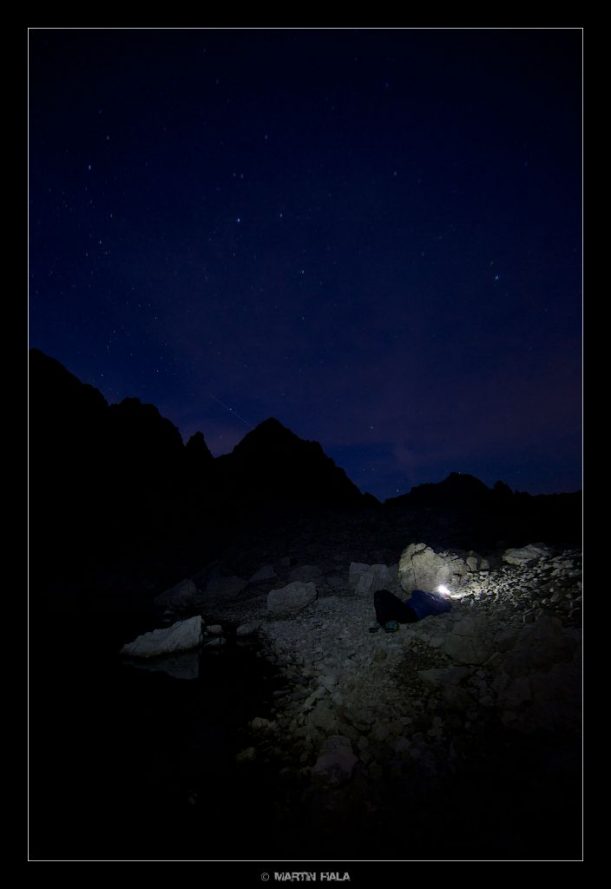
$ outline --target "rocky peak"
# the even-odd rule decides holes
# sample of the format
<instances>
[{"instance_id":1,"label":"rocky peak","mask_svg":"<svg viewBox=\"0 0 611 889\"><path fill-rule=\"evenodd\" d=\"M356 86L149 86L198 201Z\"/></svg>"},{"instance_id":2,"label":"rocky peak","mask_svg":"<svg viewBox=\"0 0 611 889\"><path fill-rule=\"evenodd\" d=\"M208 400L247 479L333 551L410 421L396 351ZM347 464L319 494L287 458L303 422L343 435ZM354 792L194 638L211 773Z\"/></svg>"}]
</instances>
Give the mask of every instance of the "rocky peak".
<instances>
[{"instance_id":1,"label":"rocky peak","mask_svg":"<svg viewBox=\"0 0 611 889\"><path fill-rule=\"evenodd\" d=\"M204 462L208 463L215 459L214 458L206 442L202 432L198 431L191 436L187 442L186 446L186 451L189 457L200 463Z\"/></svg>"},{"instance_id":2,"label":"rocky peak","mask_svg":"<svg viewBox=\"0 0 611 889\"><path fill-rule=\"evenodd\" d=\"M233 453L238 454L253 453L270 449L288 449L293 448L304 442L294 433L275 418L271 417L262 422L246 434L242 440L235 447Z\"/></svg>"},{"instance_id":3,"label":"rocky peak","mask_svg":"<svg viewBox=\"0 0 611 889\"><path fill-rule=\"evenodd\" d=\"M487 501L491 495L491 491L482 481L467 473L452 472L442 481L438 483L427 483L415 486L407 494L388 500L388 503L397 504L404 503L414 506L433 506L450 504L460 506L467 506Z\"/></svg>"},{"instance_id":4,"label":"rocky peak","mask_svg":"<svg viewBox=\"0 0 611 889\"><path fill-rule=\"evenodd\" d=\"M231 454L219 459L226 475L232 477L232 483L238 487L246 498L304 500L312 502L352 504L361 503L363 495L331 458L326 455L318 442L303 440L275 418L269 418L248 433L233 450Z\"/></svg>"}]
</instances>

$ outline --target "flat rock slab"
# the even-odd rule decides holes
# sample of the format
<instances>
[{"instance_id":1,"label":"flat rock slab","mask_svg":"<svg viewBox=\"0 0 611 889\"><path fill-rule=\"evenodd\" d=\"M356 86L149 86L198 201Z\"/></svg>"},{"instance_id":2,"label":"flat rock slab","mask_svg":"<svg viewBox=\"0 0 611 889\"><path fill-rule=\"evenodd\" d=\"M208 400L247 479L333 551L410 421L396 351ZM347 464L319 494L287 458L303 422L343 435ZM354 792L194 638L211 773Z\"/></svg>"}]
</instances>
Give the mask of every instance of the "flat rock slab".
<instances>
[{"instance_id":1,"label":"flat rock slab","mask_svg":"<svg viewBox=\"0 0 611 889\"><path fill-rule=\"evenodd\" d=\"M151 631L140 636L122 647L121 653L130 657L147 658L156 657L179 651L185 651L197 647L202 641L202 617L198 615L189 619L176 622L172 626Z\"/></svg>"}]
</instances>

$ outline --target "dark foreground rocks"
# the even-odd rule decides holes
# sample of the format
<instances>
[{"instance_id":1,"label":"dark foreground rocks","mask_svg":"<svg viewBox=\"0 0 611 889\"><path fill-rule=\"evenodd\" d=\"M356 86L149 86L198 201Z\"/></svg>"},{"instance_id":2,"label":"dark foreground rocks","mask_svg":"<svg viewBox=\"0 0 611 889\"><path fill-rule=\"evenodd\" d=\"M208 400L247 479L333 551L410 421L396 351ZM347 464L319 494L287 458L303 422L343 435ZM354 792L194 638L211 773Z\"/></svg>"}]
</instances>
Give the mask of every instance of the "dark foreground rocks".
<instances>
[{"instance_id":1,"label":"dark foreground rocks","mask_svg":"<svg viewBox=\"0 0 611 889\"><path fill-rule=\"evenodd\" d=\"M241 770L271 765L282 779L277 801L279 817L288 824L298 811L316 821L317 849L332 848L340 833L345 839L345 854L353 854L359 842L368 842L382 855L392 857L390 846L401 833L397 814L411 829L449 818L452 810L458 822L442 845L446 853L463 837L459 856L493 857L497 855L537 857L536 818L562 820L552 801L561 790L573 806L564 821L570 841L559 827L555 852L541 833L541 856L578 855L581 710L581 553L532 547L524 555L496 553L489 561L472 552L459 559L466 569L444 577L454 585L452 611L401 627L397 633L367 632L374 621L373 594L381 582L403 596L401 564L328 562L304 573L317 579L291 584L295 589L308 588L308 596L284 611L274 606L287 595L282 576L290 567L277 562L276 588L239 599L214 600L215 612L241 624L239 638L262 645L260 655L275 665L286 681L275 697L272 711L252 721L236 761ZM425 557L434 568L456 562L456 555L433 551ZM488 820L518 821L511 836L502 828L493 837ZM367 831L374 814L380 833L376 840ZM474 820L472 833L465 837L465 817ZM409 553L425 553L427 548L417 544Z\"/></svg>"}]
</instances>

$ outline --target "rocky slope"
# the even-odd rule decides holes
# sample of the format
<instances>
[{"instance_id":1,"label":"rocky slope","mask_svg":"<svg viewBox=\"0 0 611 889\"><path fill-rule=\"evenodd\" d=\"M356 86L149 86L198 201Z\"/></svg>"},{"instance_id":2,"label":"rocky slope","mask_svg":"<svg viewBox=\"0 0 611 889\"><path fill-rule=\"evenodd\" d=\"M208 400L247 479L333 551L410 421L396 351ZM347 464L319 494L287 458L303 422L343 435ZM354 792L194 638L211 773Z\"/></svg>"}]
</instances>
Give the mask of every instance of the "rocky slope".
<instances>
[{"instance_id":1,"label":"rocky slope","mask_svg":"<svg viewBox=\"0 0 611 889\"><path fill-rule=\"evenodd\" d=\"M285 678L285 686L277 691L270 710L252 720L237 764L244 769L271 763L285 783L277 792L279 817L290 820L299 811L316 820L321 850L337 836L339 824L350 839L347 852L371 829L371 815L375 812L382 852L397 839L397 811L417 810L420 830L430 830L433 819L453 816L460 821L469 796L485 793L480 784L521 784L525 799L515 818L534 812L550 797L547 776L557 789L578 783L581 711L581 556L578 550L559 551L542 546L491 554L486 562L467 555L472 568L463 578L449 613L430 617L392 633L368 631L375 622L372 592L384 585L403 597L397 564L370 566L333 560L322 564L292 565L289 556L259 568L251 578L223 578L216 569L201 586L195 606L211 620L236 628L240 644L262 643L261 655L275 664ZM478 776L464 800L455 790L472 771ZM288 604L284 612L276 606L284 594ZM499 837L488 840L489 852ZM544 779L540 792L532 787Z\"/></svg>"}]
</instances>

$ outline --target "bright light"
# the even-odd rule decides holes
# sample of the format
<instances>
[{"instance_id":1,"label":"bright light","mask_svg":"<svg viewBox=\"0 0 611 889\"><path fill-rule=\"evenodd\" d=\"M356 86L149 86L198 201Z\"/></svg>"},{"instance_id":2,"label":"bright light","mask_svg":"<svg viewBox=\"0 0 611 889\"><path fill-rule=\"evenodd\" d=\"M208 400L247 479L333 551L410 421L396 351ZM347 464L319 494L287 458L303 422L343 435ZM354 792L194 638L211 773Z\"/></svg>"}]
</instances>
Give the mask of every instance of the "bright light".
<instances>
[{"instance_id":1,"label":"bright light","mask_svg":"<svg viewBox=\"0 0 611 889\"><path fill-rule=\"evenodd\" d=\"M450 590L444 585L441 585L437 587L437 592L444 596L451 596Z\"/></svg>"}]
</instances>

